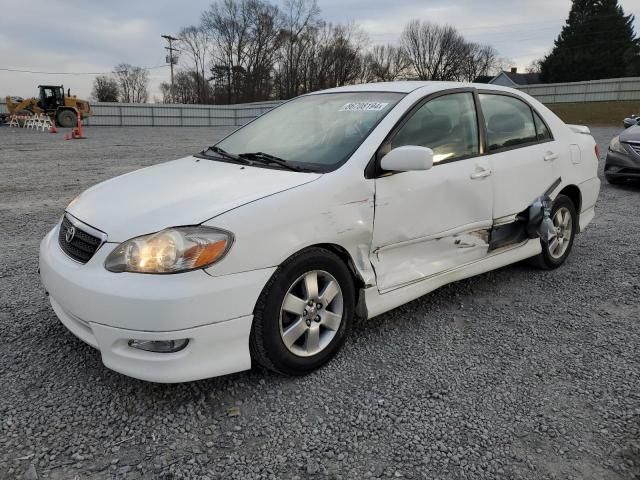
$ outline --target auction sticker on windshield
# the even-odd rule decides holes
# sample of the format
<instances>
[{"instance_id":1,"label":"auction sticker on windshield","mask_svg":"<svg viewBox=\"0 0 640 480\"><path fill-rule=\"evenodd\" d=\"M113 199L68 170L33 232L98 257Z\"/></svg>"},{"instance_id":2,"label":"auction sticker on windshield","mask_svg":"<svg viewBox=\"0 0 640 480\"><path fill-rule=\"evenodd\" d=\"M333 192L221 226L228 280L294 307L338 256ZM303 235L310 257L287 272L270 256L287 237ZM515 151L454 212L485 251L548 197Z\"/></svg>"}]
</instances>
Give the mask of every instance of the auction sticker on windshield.
<instances>
[{"instance_id":1,"label":"auction sticker on windshield","mask_svg":"<svg viewBox=\"0 0 640 480\"><path fill-rule=\"evenodd\" d=\"M374 102L353 102L343 105L338 111L382 111L390 103Z\"/></svg>"}]
</instances>

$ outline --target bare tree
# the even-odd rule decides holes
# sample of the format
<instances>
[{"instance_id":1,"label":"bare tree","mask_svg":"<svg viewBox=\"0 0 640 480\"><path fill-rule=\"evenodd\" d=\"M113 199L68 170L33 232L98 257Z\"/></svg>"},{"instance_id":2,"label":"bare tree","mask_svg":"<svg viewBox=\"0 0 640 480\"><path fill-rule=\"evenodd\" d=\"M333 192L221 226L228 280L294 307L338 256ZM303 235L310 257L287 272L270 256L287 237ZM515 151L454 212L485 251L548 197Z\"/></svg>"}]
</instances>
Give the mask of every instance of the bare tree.
<instances>
[{"instance_id":1,"label":"bare tree","mask_svg":"<svg viewBox=\"0 0 640 480\"><path fill-rule=\"evenodd\" d=\"M207 96L208 92L208 88L206 88L206 66L209 56L210 44L209 31L205 28L201 26L190 26L182 29L179 33L179 44L183 51L189 59L191 63L190 70L197 72L195 88L196 86L197 99L198 103L206 103L210 100Z\"/></svg>"},{"instance_id":2,"label":"bare tree","mask_svg":"<svg viewBox=\"0 0 640 480\"><path fill-rule=\"evenodd\" d=\"M121 99L122 103L145 103L148 98L148 71L143 68L124 63L114 66L114 73L118 81Z\"/></svg>"},{"instance_id":3,"label":"bare tree","mask_svg":"<svg viewBox=\"0 0 640 480\"><path fill-rule=\"evenodd\" d=\"M401 37L402 46L411 64L414 76L420 80L454 80L458 75L467 53L467 45L463 37L451 26L443 26L417 20L413 20L406 25Z\"/></svg>"},{"instance_id":4,"label":"bare tree","mask_svg":"<svg viewBox=\"0 0 640 480\"><path fill-rule=\"evenodd\" d=\"M162 103L164 104L168 104L173 103L171 84L167 82L161 82L159 86L160 91L162 95ZM174 79L174 83L175 85L175 81Z\"/></svg>"},{"instance_id":5,"label":"bare tree","mask_svg":"<svg viewBox=\"0 0 640 480\"><path fill-rule=\"evenodd\" d=\"M526 69L527 73L535 73L539 74L541 72L543 59L539 58L534 60L528 65Z\"/></svg>"},{"instance_id":6,"label":"bare tree","mask_svg":"<svg viewBox=\"0 0 640 480\"><path fill-rule=\"evenodd\" d=\"M212 41L212 61L209 68L217 91L225 90L226 103L266 99L271 96L274 64L283 36L281 31L283 18L278 7L263 0L220 0L215 3L203 14L202 23Z\"/></svg>"},{"instance_id":7,"label":"bare tree","mask_svg":"<svg viewBox=\"0 0 640 480\"><path fill-rule=\"evenodd\" d=\"M279 59L278 90L282 98L291 98L304 91L305 78L302 74L305 70L305 59L309 58L309 50L313 47L319 25L318 17L320 12L316 0L285 0L283 9L282 44Z\"/></svg>"},{"instance_id":8,"label":"bare tree","mask_svg":"<svg viewBox=\"0 0 640 480\"><path fill-rule=\"evenodd\" d=\"M480 76L488 76L495 68L498 61L497 52L493 47L486 45L482 45L475 43L467 43L467 50L458 76L458 80L472 82Z\"/></svg>"},{"instance_id":9,"label":"bare tree","mask_svg":"<svg viewBox=\"0 0 640 480\"><path fill-rule=\"evenodd\" d=\"M403 77L409 66L409 61L403 49L388 43L387 45L375 45L367 55L366 60L368 70L367 81L394 81Z\"/></svg>"},{"instance_id":10,"label":"bare tree","mask_svg":"<svg viewBox=\"0 0 640 480\"><path fill-rule=\"evenodd\" d=\"M270 95L272 88L272 76L277 52L282 40L281 30L282 24L282 16L277 6L258 0L253 0L248 3L249 11L249 38L246 48L245 63L246 73L244 94L247 101L267 99Z\"/></svg>"},{"instance_id":11,"label":"bare tree","mask_svg":"<svg viewBox=\"0 0 640 480\"><path fill-rule=\"evenodd\" d=\"M249 33L249 11L248 4L250 0L222 0L217 3L213 3L202 15L202 24L211 37L213 42L214 52L213 65L226 74L225 85L227 92L227 103L231 103L240 91L244 73L245 48Z\"/></svg>"},{"instance_id":12,"label":"bare tree","mask_svg":"<svg viewBox=\"0 0 640 480\"><path fill-rule=\"evenodd\" d=\"M169 103L192 104L200 104L202 96L209 98L213 98L213 93L208 83L204 84L205 91L201 92L201 78L200 73L194 70L184 70L178 72L175 76L173 86L166 82L160 83L160 89L163 96L162 103Z\"/></svg>"},{"instance_id":13,"label":"bare tree","mask_svg":"<svg viewBox=\"0 0 640 480\"><path fill-rule=\"evenodd\" d=\"M118 83L115 78L108 76L102 75L96 77L94 80L92 92L92 98L98 102L117 102L119 95L119 88Z\"/></svg>"},{"instance_id":14,"label":"bare tree","mask_svg":"<svg viewBox=\"0 0 640 480\"><path fill-rule=\"evenodd\" d=\"M511 59L503 57L498 57L495 62L492 70L488 73L492 75L496 75L503 71L507 71L514 65L514 61Z\"/></svg>"}]
</instances>

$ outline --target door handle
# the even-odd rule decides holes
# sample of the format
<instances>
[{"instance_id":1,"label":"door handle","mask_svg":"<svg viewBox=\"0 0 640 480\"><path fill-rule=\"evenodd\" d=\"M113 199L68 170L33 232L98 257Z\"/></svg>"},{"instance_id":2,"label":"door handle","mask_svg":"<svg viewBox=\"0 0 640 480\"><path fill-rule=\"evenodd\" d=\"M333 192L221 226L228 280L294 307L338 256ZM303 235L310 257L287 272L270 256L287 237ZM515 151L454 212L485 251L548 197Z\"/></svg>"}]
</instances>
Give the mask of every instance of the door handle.
<instances>
[{"instance_id":1,"label":"door handle","mask_svg":"<svg viewBox=\"0 0 640 480\"><path fill-rule=\"evenodd\" d=\"M470 175L470 178L474 180L477 179L481 179L490 176L492 172L490 169L482 169L480 170L475 172Z\"/></svg>"},{"instance_id":2,"label":"door handle","mask_svg":"<svg viewBox=\"0 0 640 480\"><path fill-rule=\"evenodd\" d=\"M557 159L559 154L549 151L545 154L544 159L544 161L553 161Z\"/></svg>"}]
</instances>

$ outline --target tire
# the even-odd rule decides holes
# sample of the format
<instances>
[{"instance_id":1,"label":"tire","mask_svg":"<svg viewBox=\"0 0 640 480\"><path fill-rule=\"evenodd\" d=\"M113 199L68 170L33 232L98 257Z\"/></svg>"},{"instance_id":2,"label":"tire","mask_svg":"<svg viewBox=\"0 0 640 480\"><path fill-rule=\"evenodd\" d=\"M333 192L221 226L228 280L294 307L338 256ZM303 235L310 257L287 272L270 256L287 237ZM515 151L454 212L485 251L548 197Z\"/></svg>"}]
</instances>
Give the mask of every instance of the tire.
<instances>
[{"instance_id":1,"label":"tire","mask_svg":"<svg viewBox=\"0 0 640 480\"><path fill-rule=\"evenodd\" d=\"M58 112L56 116L56 120L57 126L64 128L73 128L77 126L77 115L74 111L70 110L63 110Z\"/></svg>"},{"instance_id":2,"label":"tire","mask_svg":"<svg viewBox=\"0 0 640 480\"><path fill-rule=\"evenodd\" d=\"M263 290L256 304L250 338L250 353L253 361L272 371L287 375L304 375L326 364L338 352L345 340L353 320L355 307L355 289L351 273L343 261L336 255L326 250L313 247L296 254L278 268ZM313 287L315 275L317 295L311 291L314 306L310 305L307 284ZM333 281L338 287L338 292L334 287L326 288Z\"/></svg>"},{"instance_id":3,"label":"tire","mask_svg":"<svg viewBox=\"0 0 640 480\"><path fill-rule=\"evenodd\" d=\"M552 207L551 217L556 227L557 228L563 224L562 220L568 215L569 217L568 225L569 229L568 234L566 227L561 231L559 237L556 241L560 242L559 248L553 241L549 245L542 241L542 252L537 256L532 258L532 263L537 267L549 270L557 268L563 264L571 252L578 225L578 220L574 204L570 198L561 194L555 200ZM565 240L569 235L569 241Z\"/></svg>"}]
</instances>

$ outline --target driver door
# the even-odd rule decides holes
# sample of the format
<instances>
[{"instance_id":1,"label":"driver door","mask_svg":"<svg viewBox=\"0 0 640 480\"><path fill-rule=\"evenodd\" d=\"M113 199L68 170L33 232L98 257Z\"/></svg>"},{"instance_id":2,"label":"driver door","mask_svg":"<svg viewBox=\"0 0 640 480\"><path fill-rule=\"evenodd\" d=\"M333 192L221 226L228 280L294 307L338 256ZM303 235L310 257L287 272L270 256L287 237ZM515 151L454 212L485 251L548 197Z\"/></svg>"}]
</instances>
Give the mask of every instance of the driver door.
<instances>
[{"instance_id":1,"label":"driver door","mask_svg":"<svg viewBox=\"0 0 640 480\"><path fill-rule=\"evenodd\" d=\"M371 260L376 272L378 289L383 293L483 258L488 253L488 232L492 225L493 191L490 163L486 156L482 156L477 114L472 91L457 91L432 98L417 107L382 146L377 156L377 162L392 149L405 145L430 147L434 153L434 165L429 171L383 172L376 178L375 213Z\"/></svg>"}]
</instances>

